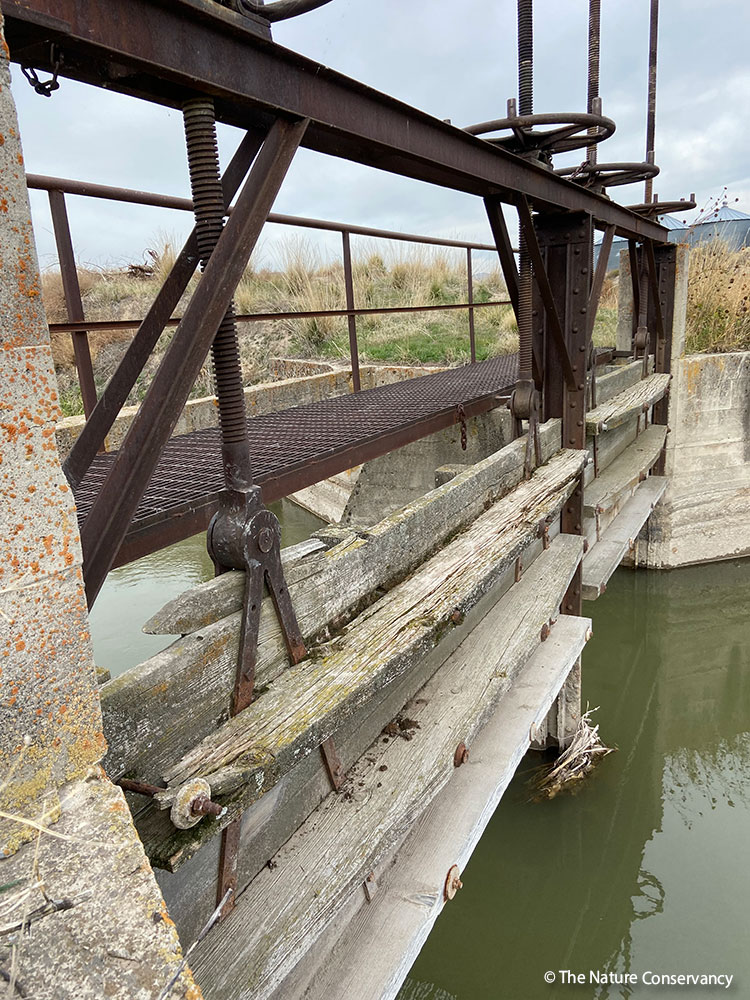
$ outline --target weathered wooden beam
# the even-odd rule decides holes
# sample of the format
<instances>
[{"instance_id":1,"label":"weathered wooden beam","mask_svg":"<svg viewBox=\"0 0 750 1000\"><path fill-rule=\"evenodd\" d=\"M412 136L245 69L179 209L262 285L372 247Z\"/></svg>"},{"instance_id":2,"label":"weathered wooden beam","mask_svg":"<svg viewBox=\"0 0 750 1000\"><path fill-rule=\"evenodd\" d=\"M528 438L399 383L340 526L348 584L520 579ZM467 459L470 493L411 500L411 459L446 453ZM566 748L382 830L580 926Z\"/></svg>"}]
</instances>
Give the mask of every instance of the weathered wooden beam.
<instances>
[{"instance_id":1,"label":"weathered wooden beam","mask_svg":"<svg viewBox=\"0 0 750 1000\"><path fill-rule=\"evenodd\" d=\"M480 517L467 530L357 618L337 637L298 665L284 672L254 704L221 726L163 774L171 789L155 799L168 804L181 784L198 776L207 778L227 808L225 816L185 831L175 831L162 846L148 851L154 864L173 870L278 781L300 759L320 746L361 704L380 693L440 643L444 634L454 628L537 536L540 524L549 524L557 516L572 490L583 464L583 453L563 451Z\"/></svg>"},{"instance_id":2,"label":"weathered wooden beam","mask_svg":"<svg viewBox=\"0 0 750 1000\"><path fill-rule=\"evenodd\" d=\"M425 686L407 710L418 726L411 741L378 741L349 776L346 795L329 795L273 860L273 870L265 869L239 897L234 913L195 951L194 973L216 1000L252 995L257 1000L266 998L334 915L338 907L403 836L454 773L454 751L461 740L470 745L539 642L541 626L557 615L560 601L578 565L582 551L582 538L560 535Z\"/></svg>"},{"instance_id":3,"label":"weathered wooden beam","mask_svg":"<svg viewBox=\"0 0 750 1000\"><path fill-rule=\"evenodd\" d=\"M350 578L363 569L365 580L349 579L348 584L357 588L350 603L354 604L376 587L389 586L405 576L441 545L445 538L470 523L488 502L492 502L521 482L523 469L523 442L514 441L485 459L463 470L462 474L402 508L370 528L356 532L357 538L351 538L354 529L341 528L346 534L341 544L320 561L321 566L340 563L351 564ZM239 579L242 573L224 575L193 588L170 601L146 623L143 630L151 634L186 634L205 627L241 609L243 589ZM551 420L539 428L544 462L560 448L560 420Z\"/></svg>"},{"instance_id":4,"label":"weathered wooden beam","mask_svg":"<svg viewBox=\"0 0 750 1000\"><path fill-rule=\"evenodd\" d=\"M332 789L319 755L313 752L303 759L266 794L243 812L238 869L238 894L257 875ZM337 750L346 773L416 693L515 583L515 566L511 566L494 587L467 615L463 623L447 633L434 651L421 659L418 665L392 684L382 696L365 703L334 734ZM193 942L215 907L219 838L215 838L175 872L155 869L172 918L183 942ZM163 842L171 829L168 813L152 807L136 816L136 826L145 846ZM543 550L543 539L538 539L524 552L523 563L525 572ZM550 526L550 539L559 533L558 524Z\"/></svg>"},{"instance_id":5,"label":"weathered wooden beam","mask_svg":"<svg viewBox=\"0 0 750 1000\"><path fill-rule=\"evenodd\" d=\"M622 423L635 413L643 412L664 396L667 391L671 377L668 373L655 373L640 381L630 388L623 391L605 403L599 405L586 415L586 429L588 435L597 435Z\"/></svg>"},{"instance_id":6,"label":"weathered wooden beam","mask_svg":"<svg viewBox=\"0 0 750 1000\"><path fill-rule=\"evenodd\" d=\"M638 360L622 365L603 375L598 375L596 381L597 401L599 405L608 402L612 397L629 388L641 380L642 376L642 361Z\"/></svg>"},{"instance_id":7,"label":"weathered wooden beam","mask_svg":"<svg viewBox=\"0 0 750 1000\"><path fill-rule=\"evenodd\" d=\"M639 533L666 489L667 478L652 475L639 485L631 498L627 500L599 539L588 551L583 561L582 592L584 600L595 600L604 592L607 583L625 555L632 550Z\"/></svg>"},{"instance_id":8,"label":"weathered wooden beam","mask_svg":"<svg viewBox=\"0 0 750 1000\"><path fill-rule=\"evenodd\" d=\"M513 684L471 746L469 766L456 769L447 784L416 823L401 847L375 871L377 890L371 902L355 891L346 905L346 915L340 913L272 996L276 1000L389 1000L395 996L445 904L444 887L446 873L455 863L462 872L529 746L530 731L539 727L575 665L591 632L590 619L567 615L558 618L548 639L540 645L519 672Z\"/></svg>"},{"instance_id":9,"label":"weathered wooden beam","mask_svg":"<svg viewBox=\"0 0 750 1000\"><path fill-rule=\"evenodd\" d=\"M169 603L147 626L153 631L189 634L102 688L102 708L109 751L104 765L112 778L129 774L147 781L158 781L164 770L227 718L236 664L244 575L230 572ZM307 642L330 625L342 624L368 601L378 588L391 586L414 569L451 535L472 521L487 505L514 487L523 477L524 442L515 441L472 468L354 538L350 534L326 553L309 555L298 566L287 570L287 582L303 636ZM256 681L259 688L269 683L287 664L286 650L270 598L265 598L261 610ZM540 430L545 460L560 447L560 421L551 421Z\"/></svg>"},{"instance_id":10,"label":"weathered wooden beam","mask_svg":"<svg viewBox=\"0 0 750 1000\"><path fill-rule=\"evenodd\" d=\"M657 460L665 441L667 431L666 427L652 425L640 434L604 472L586 487L584 497L584 515L589 516L606 513L618 504L626 493L631 493L635 487Z\"/></svg>"}]
</instances>

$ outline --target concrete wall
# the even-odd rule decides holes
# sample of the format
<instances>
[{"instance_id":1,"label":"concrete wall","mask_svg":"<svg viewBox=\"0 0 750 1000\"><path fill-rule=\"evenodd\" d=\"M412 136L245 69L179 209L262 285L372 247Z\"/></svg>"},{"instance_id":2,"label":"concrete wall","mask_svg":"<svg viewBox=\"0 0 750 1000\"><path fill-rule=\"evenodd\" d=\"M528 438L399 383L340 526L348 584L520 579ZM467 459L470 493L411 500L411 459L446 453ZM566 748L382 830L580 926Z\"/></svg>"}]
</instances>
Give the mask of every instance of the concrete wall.
<instances>
[{"instance_id":1,"label":"concrete wall","mask_svg":"<svg viewBox=\"0 0 750 1000\"><path fill-rule=\"evenodd\" d=\"M650 520L647 537L640 540L637 556L640 563L661 569L750 555L750 351L729 354L694 355L678 359L673 370L670 400L666 473L671 479L663 500Z\"/></svg>"},{"instance_id":2,"label":"concrete wall","mask_svg":"<svg viewBox=\"0 0 750 1000\"><path fill-rule=\"evenodd\" d=\"M22 154L0 12L0 391L0 699L0 878L7 921L34 918L28 933L0 936L0 969L4 995L67 1000L147 1000L157 996L177 971L182 957L177 935L134 828L122 791L111 784L98 763L106 752L81 569L82 557L73 498L63 474L54 436L59 409L49 335L40 296L40 278L32 230ZM196 1000L202 995L188 972L183 972L170 996ZM63 911L48 912L49 899L70 901Z\"/></svg>"},{"instance_id":3,"label":"concrete wall","mask_svg":"<svg viewBox=\"0 0 750 1000\"><path fill-rule=\"evenodd\" d=\"M290 377L245 388L245 396L248 415L252 417L293 407L313 403L329 397L346 394L353 390L350 369L340 368L318 374ZM189 400L174 430L174 436L218 425L218 404L215 396ZM362 389L371 388L442 370L438 368L418 368L406 366L363 366L360 371ZM83 415L59 419L56 429L57 445L63 457L67 455L86 421ZM131 424L138 406L123 407L106 439L106 451L113 451L119 448Z\"/></svg>"},{"instance_id":4,"label":"concrete wall","mask_svg":"<svg viewBox=\"0 0 750 1000\"><path fill-rule=\"evenodd\" d=\"M512 422L508 410L503 408L490 411L466 421L466 450L461 449L461 427L457 424L411 443L363 465L341 519L343 524L370 525L435 488L436 482L436 470L447 465L473 465L507 445L512 439Z\"/></svg>"},{"instance_id":5,"label":"concrete wall","mask_svg":"<svg viewBox=\"0 0 750 1000\"><path fill-rule=\"evenodd\" d=\"M671 369L673 377L670 387L665 473L669 479L668 489L643 531L634 554L635 564L658 568L671 568L750 555L750 352L684 356L689 266L688 247L678 247ZM618 349L630 347L632 306L628 253L622 253L619 296Z\"/></svg>"}]
</instances>

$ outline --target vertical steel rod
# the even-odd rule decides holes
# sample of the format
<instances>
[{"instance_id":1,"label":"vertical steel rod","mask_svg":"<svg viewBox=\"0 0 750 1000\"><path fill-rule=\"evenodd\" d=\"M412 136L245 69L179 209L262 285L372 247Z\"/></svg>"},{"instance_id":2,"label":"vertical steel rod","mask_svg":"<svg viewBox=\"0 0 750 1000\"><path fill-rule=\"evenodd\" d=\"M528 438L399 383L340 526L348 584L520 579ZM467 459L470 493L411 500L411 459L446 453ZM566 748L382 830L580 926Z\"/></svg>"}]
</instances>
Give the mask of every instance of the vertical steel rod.
<instances>
[{"instance_id":1,"label":"vertical steel rod","mask_svg":"<svg viewBox=\"0 0 750 1000\"><path fill-rule=\"evenodd\" d=\"M343 265L344 269L346 304L346 309L354 309L355 305L350 240L350 233L346 230L342 230ZM357 324L356 316L350 313L347 318L348 326L353 392L359 392L361 387L358 351Z\"/></svg>"},{"instance_id":2,"label":"vertical steel rod","mask_svg":"<svg viewBox=\"0 0 750 1000\"><path fill-rule=\"evenodd\" d=\"M472 252L471 248L467 248L467 299L470 304L468 312L470 347L470 357L471 363L476 363L475 320L474 310L471 305L474 301L473 290L473 271Z\"/></svg>"},{"instance_id":3,"label":"vertical steel rod","mask_svg":"<svg viewBox=\"0 0 750 1000\"><path fill-rule=\"evenodd\" d=\"M67 314L69 322L81 322L85 319L64 194L58 190L49 190L49 201L59 261ZM71 335L78 378L86 419L96 407L97 397L87 331L76 331Z\"/></svg>"},{"instance_id":4,"label":"vertical steel rod","mask_svg":"<svg viewBox=\"0 0 750 1000\"><path fill-rule=\"evenodd\" d=\"M655 163L655 134L658 34L659 0L651 0L650 9L649 62L648 75L648 100L646 138L646 160L650 163ZM648 177L645 182L645 202L650 203L653 198L653 177Z\"/></svg>"},{"instance_id":5,"label":"vertical steel rod","mask_svg":"<svg viewBox=\"0 0 750 1000\"><path fill-rule=\"evenodd\" d=\"M519 381L530 381L533 375L532 362L532 308L533 278L531 261L527 249L526 237L523 226L519 226L519 304L517 317L519 337ZM518 69L518 83L519 91L518 112L521 116L533 114L533 0L517 0Z\"/></svg>"}]
</instances>

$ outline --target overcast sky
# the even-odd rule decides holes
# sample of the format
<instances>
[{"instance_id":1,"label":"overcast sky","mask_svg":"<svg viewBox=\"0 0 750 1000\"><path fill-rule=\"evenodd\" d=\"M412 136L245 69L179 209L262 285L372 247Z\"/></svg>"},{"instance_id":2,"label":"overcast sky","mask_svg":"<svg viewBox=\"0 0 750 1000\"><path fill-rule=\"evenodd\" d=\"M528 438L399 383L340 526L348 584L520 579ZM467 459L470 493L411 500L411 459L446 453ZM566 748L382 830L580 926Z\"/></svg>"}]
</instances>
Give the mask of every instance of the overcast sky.
<instances>
[{"instance_id":1,"label":"overcast sky","mask_svg":"<svg viewBox=\"0 0 750 1000\"><path fill-rule=\"evenodd\" d=\"M507 98L516 94L515 1L505 0L333 0L327 7L273 27L276 41L439 117L461 126L503 115ZM661 0L656 159L662 170L654 185L662 201L696 193L700 205L726 187L734 207L750 210L750 142L746 110L750 103L750 5L744 0ZM180 113L65 80L49 100L35 94L14 65L13 83L28 171L189 196ZM278 212L319 217L384 228L485 241L489 238L480 200L300 150L274 207ZM617 133L600 147L599 160L637 160L644 159L649 0L602 0L601 94L605 113L617 122ZM535 7L535 111L585 111L587 0L537 0ZM182 239L191 221L181 213L68 197L76 255L82 263L107 264L138 260L165 235ZM41 265L52 266L56 259L45 193L33 192L32 201ZM268 226L259 254L271 265L282 229ZM240 137L235 130L220 128L222 163L226 163ZM623 204L642 201L641 185L612 191Z\"/></svg>"}]
</instances>

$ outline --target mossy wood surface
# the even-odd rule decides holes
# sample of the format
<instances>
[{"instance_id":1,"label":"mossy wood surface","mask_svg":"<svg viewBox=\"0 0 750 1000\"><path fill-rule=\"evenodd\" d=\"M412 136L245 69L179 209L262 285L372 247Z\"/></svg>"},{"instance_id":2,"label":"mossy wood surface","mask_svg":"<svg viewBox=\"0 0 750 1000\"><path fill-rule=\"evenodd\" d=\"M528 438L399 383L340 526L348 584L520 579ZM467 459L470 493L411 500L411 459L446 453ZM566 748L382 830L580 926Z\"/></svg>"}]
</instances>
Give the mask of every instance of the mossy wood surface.
<instances>
[{"instance_id":1,"label":"mossy wood surface","mask_svg":"<svg viewBox=\"0 0 750 1000\"><path fill-rule=\"evenodd\" d=\"M591 620L562 614L553 627L549 638L538 646L471 745L469 764L458 769L411 829L405 841L375 873L374 895L370 903L356 890L346 903L346 917L340 912L273 994L273 1000L385 1000L395 997L444 905L443 893L446 874L455 863L462 873L529 745L530 730L544 724L549 711L580 656L590 632ZM472 868L462 877L471 892Z\"/></svg>"},{"instance_id":2,"label":"mossy wood surface","mask_svg":"<svg viewBox=\"0 0 750 1000\"><path fill-rule=\"evenodd\" d=\"M150 623L151 631L189 632L163 651L102 687L102 708L109 751L104 764L113 779L126 774L157 783L164 771L228 718L237 660L244 573L230 573L204 584L167 605ZM401 580L454 533L469 524L487 505L513 488L521 480L525 440L520 439L355 537L350 533L327 552L307 555L299 564L286 568L287 582L301 630L307 642L328 626L340 626L374 597L375 591ZM256 676L258 690L269 684L289 663L271 598L266 597L261 608ZM552 420L541 428L543 456L547 460L560 446L560 421Z\"/></svg>"},{"instance_id":3,"label":"mossy wood surface","mask_svg":"<svg viewBox=\"0 0 750 1000\"><path fill-rule=\"evenodd\" d=\"M330 794L238 899L235 910L196 950L191 964L197 979L214 1000L247 997L265 1000L338 911L339 906L401 839L454 773L453 752L460 741L470 745L539 643L541 626L558 615L559 604L582 556L582 538L560 534L460 646L406 708L410 716L420 724L411 741L380 738L350 774L342 794Z\"/></svg>"},{"instance_id":4,"label":"mossy wood surface","mask_svg":"<svg viewBox=\"0 0 750 1000\"><path fill-rule=\"evenodd\" d=\"M171 868L184 861L203 843L276 783L280 777L337 730L366 700L376 696L436 647L446 633L452 631L536 537L541 523L553 520L572 491L584 459L583 452L562 451L479 518L468 529L352 622L339 637L319 648L311 658L284 672L254 704L206 738L163 776L172 789L197 775L205 777L227 798L228 813L221 819L172 835L162 849L151 853L155 864Z\"/></svg>"},{"instance_id":5,"label":"mossy wood surface","mask_svg":"<svg viewBox=\"0 0 750 1000\"><path fill-rule=\"evenodd\" d=\"M238 892L242 891L331 791L330 782L320 754L313 752L303 759L270 790L243 812L238 868ZM392 722L408 702L515 582L515 567L510 567L491 590L466 617L465 621L445 635L438 647L392 685L378 698L367 701L333 734L336 748L346 774L387 725ZM182 940L193 941L215 908L219 839L215 836L184 864L178 864L175 871L156 870L170 912ZM150 810L139 815L136 825L147 852L155 845L160 851L173 831L167 813L152 806ZM536 540L524 554L524 565L528 568L542 551L542 540ZM559 533L558 525L550 528L551 538Z\"/></svg>"}]
</instances>

